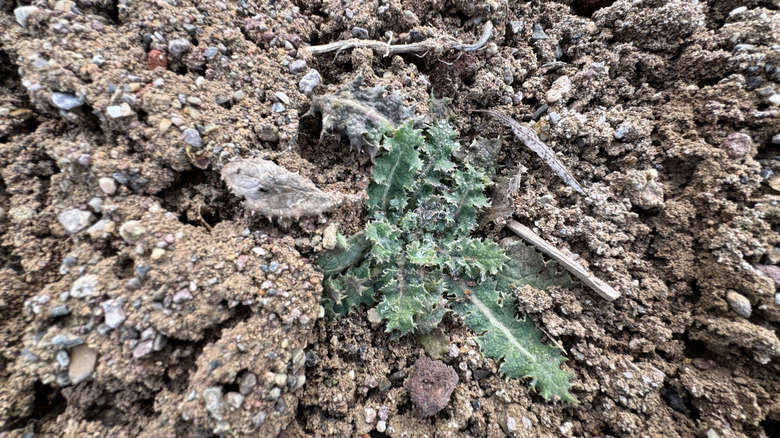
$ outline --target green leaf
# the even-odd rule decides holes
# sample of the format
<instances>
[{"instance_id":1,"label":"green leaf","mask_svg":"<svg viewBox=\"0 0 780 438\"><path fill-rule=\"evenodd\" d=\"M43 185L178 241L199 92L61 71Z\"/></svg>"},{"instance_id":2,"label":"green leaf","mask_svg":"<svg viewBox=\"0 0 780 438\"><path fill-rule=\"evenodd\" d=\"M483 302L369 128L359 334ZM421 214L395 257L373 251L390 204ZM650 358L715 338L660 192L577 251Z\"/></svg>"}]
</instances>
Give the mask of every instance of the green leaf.
<instances>
[{"instance_id":1,"label":"green leaf","mask_svg":"<svg viewBox=\"0 0 780 438\"><path fill-rule=\"evenodd\" d=\"M441 260L438 256L437 246L436 243L430 235L427 235L420 240L415 240L406 245L406 253L409 262L419 266L435 266L440 264Z\"/></svg>"},{"instance_id":2,"label":"green leaf","mask_svg":"<svg viewBox=\"0 0 780 438\"><path fill-rule=\"evenodd\" d=\"M354 308L363 304L370 306L375 304L374 292L371 286L370 275L368 267L364 265L358 268L350 268L343 274L335 276L327 277L324 282L325 295L321 303L326 311L326 316L330 319L342 317L354 311Z\"/></svg>"},{"instance_id":3,"label":"green leaf","mask_svg":"<svg viewBox=\"0 0 780 438\"><path fill-rule=\"evenodd\" d=\"M446 263L452 273L457 276L464 275L476 280L484 279L488 275L496 275L502 268L504 263L509 259L505 254L503 249L493 242L467 237L453 241L448 244L447 248L449 259Z\"/></svg>"},{"instance_id":4,"label":"green leaf","mask_svg":"<svg viewBox=\"0 0 780 438\"><path fill-rule=\"evenodd\" d=\"M378 213L383 213L393 222L403 215L409 198L409 192L413 189L422 164L417 149L424 142L420 131L413 128L413 123L410 121L401 126L392 137L385 137L384 145L389 151L377 158L373 171L373 181L367 189L369 213L374 216Z\"/></svg>"},{"instance_id":5,"label":"green leaf","mask_svg":"<svg viewBox=\"0 0 780 438\"><path fill-rule=\"evenodd\" d=\"M370 251L372 256L378 261L382 263L390 261L400 254L404 243L401 239L401 232L385 220L377 220L369 223L366 228L366 236L373 244Z\"/></svg>"},{"instance_id":6,"label":"green leaf","mask_svg":"<svg viewBox=\"0 0 780 438\"><path fill-rule=\"evenodd\" d=\"M578 403L577 399L569 393L571 374L559 367L565 360L560 354L559 350L540 341L541 334L535 327L533 321L525 319L519 320L515 317L516 301L512 296L501 296L495 288L496 284L492 279L483 282L465 295L465 299L453 305L454 309L463 319L466 325L478 335L477 340L483 355L501 361L499 372L508 378L529 379L531 387L536 389L547 400L559 399L567 402Z\"/></svg>"},{"instance_id":7,"label":"green leaf","mask_svg":"<svg viewBox=\"0 0 780 438\"><path fill-rule=\"evenodd\" d=\"M332 250L324 252L319 258L318 263L326 276L338 274L362 259L371 248L371 243L366 237L364 232L354 234L348 240L339 234L337 237L337 246Z\"/></svg>"}]
</instances>

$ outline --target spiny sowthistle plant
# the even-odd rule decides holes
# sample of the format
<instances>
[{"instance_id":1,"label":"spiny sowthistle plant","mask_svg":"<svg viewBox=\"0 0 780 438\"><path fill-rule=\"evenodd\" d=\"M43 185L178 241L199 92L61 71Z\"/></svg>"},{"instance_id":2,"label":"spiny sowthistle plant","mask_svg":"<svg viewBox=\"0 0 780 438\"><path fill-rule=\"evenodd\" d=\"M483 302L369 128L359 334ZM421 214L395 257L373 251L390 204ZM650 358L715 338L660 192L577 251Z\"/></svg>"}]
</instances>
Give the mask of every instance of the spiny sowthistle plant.
<instances>
[{"instance_id":1,"label":"spiny sowthistle plant","mask_svg":"<svg viewBox=\"0 0 780 438\"><path fill-rule=\"evenodd\" d=\"M329 317L342 317L362 305L373 307L386 323L386 330L395 337L411 334L423 335L435 329L449 310L455 311L475 334L483 355L500 361L500 373L508 378L526 378L544 398L578 402L569 392L571 374L559 368L564 360L556 348L543 344L532 320L516 318L515 287L526 285L543 288L558 282L539 254L519 243L505 249L494 242L471 236L477 225L477 213L490 204L483 191L491 183L485 172L467 160L457 163L452 156L458 149L457 134L446 120L435 121L425 130L414 129L414 119L397 124L384 118L383 123L373 125L374 132L362 138L383 138L373 171L373 182L369 185L367 204L369 219L365 229L348 238L340 235L336 248L323 254L319 262L326 276L323 304ZM342 113L336 116L323 114L323 118L352 124L353 134L366 126L352 120L359 120L364 107L373 121L378 120L373 110L352 96L359 83L327 97L327 106L315 104L312 111L328 112L341 107Z\"/></svg>"}]
</instances>

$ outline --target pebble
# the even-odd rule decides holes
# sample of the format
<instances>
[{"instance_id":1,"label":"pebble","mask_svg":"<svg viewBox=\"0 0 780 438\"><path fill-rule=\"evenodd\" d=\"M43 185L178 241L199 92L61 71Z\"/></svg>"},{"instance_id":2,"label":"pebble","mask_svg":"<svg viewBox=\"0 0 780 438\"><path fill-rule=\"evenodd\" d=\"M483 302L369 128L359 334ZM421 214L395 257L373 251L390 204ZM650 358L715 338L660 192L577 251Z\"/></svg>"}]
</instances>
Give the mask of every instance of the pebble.
<instances>
[{"instance_id":1,"label":"pebble","mask_svg":"<svg viewBox=\"0 0 780 438\"><path fill-rule=\"evenodd\" d=\"M156 50L151 50L147 56L147 66L149 70L153 70L160 67L164 70L168 69L167 68L167 59L166 55L162 51Z\"/></svg>"},{"instance_id":2,"label":"pebble","mask_svg":"<svg viewBox=\"0 0 780 438\"><path fill-rule=\"evenodd\" d=\"M14 13L17 23L23 27L25 27L27 21L30 16L34 14L39 12L39 8L35 6L23 6L15 9Z\"/></svg>"},{"instance_id":3,"label":"pebble","mask_svg":"<svg viewBox=\"0 0 780 438\"><path fill-rule=\"evenodd\" d=\"M104 57L100 54L95 54L92 58L92 62L97 65L100 66L104 65L106 61Z\"/></svg>"},{"instance_id":4,"label":"pebble","mask_svg":"<svg viewBox=\"0 0 780 438\"><path fill-rule=\"evenodd\" d=\"M729 157L735 159L744 157L750 154L753 148L753 142L751 137L746 134L740 132L736 132L729 135L720 143L719 148L725 151Z\"/></svg>"},{"instance_id":5,"label":"pebble","mask_svg":"<svg viewBox=\"0 0 780 438\"><path fill-rule=\"evenodd\" d=\"M92 274L87 274L75 280L70 291L70 296L75 298L90 297L97 295L99 282L99 276Z\"/></svg>"},{"instance_id":6,"label":"pebble","mask_svg":"<svg viewBox=\"0 0 780 438\"><path fill-rule=\"evenodd\" d=\"M548 38L541 25L537 23L536 22L533 26L533 30L531 38L533 41L540 40L545 40Z\"/></svg>"},{"instance_id":7,"label":"pebble","mask_svg":"<svg viewBox=\"0 0 780 438\"><path fill-rule=\"evenodd\" d=\"M122 116L122 111L121 106L117 105L111 105L113 106L108 106L106 109L106 114L110 117L114 119L121 118Z\"/></svg>"},{"instance_id":8,"label":"pebble","mask_svg":"<svg viewBox=\"0 0 780 438\"><path fill-rule=\"evenodd\" d=\"M620 140L626 136L629 132L632 126L631 123L626 121L627 122L624 122L620 125L618 127L614 132L614 137L619 140Z\"/></svg>"},{"instance_id":9,"label":"pebble","mask_svg":"<svg viewBox=\"0 0 780 438\"><path fill-rule=\"evenodd\" d=\"M94 371L97 359L97 351L84 345L80 345L71 350L70 356L70 362L68 370L68 376L72 384L75 385L90 377Z\"/></svg>"},{"instance_id":10,"label":"pebble","mask_svg":"<svg viewBox=\"0 0 780 438\"><path fill-rule=\"evenodd\" d=\"M224 404L222 398L222 389L219 385L205 388L203 393L206 409L216 420L222 420Z\"/></svg>"},{"instance_id":11,"label":"pebble","mask_svg":"<svg viewBox=\"0 0 780 438\"><path fill-rule=\"evenodd\" d=\"M57 107L64 110L70 110L84 105L84 100L70 93L54 92L51 97L53 104Z\"/></svg>"},{"instance_id":12,"label":"pebble","mask_svg":"<svg viewBox=\"0 0 780 438\"><path fill-rule=\"evenodd\" d=\"M245 97L245 93L241 90L236 90L232 95L234 102L238 102L242 101Z\"/></svg>"},{"instance_id":13,"label":"pebble","mask_svg":"<svg viewBox=\"0 0 780 438\"><path fill-rule=\"evenodd\" d=\"M102 207L103 203L102 199L97 197L93 197L88 203L88 205L92 211L96 213L100 213L102 211Z\"/></svg>"},{"instance_id":14,"label":"pebble","mask_svg":"<svg viewBox=\"0 0 780 438\"><path fill-rule=\"evenodd\" d=\"M732 310L733 310L739 315L746 319L750 318L752 313L752 309L750 301L744 296L734 291L730 290L726 292L726 299Z\"/></svg>"},{"instance_id":15,"label":"pebble","mask_svg":"<svg viewBox=\"0 0 780 438\"><path fill-rule=\"evenodd\" d=\"M53 317L58 317L68 315L70 312L67 306L63 305L60 305L55 307L50 310L50 315Z\"/></svg>"},{"instance_id":16,"label":"pebble","mask_svg":"<svg viewBox=\"0 0 780 438\"><path fill-rule=\"evenodd\" d=\"M153 340L147 340L141 342L134 348L133 353L133 358L140 358L145 356L149 354L153 349Z\"/></svg>"},{"instance_id":17,"label":"pebble","mask_svg":"<svg viewBox=\"0 0 780 438\"><path fill-rule=\"evenodd\" d=\"M180 58L190 50L190 44L188 40L182 38L171 40L168 44L168 53L175 58Z\"/></svg>"},{"instance_id":18,"label":"pebble","mask_svg":"<svg viewBox=\"0 0 780 438\"><path fill-rule=\"evenodd\" d=\"M319 85L321 81L321 77L319 73L316 69L310 69L301 79L299 82L299 90L307 96L311 94L315 87Z\"/></svg>"},{"instance_id":19,"label":"pebble","mask_svg":"<svg viewBox=\"0 0 780 438\"><path fill-rule=\"evenodd\" d=\"M284 92L278 91L275 94L276 98L284 104L287 105L291 104L290 103L290 99Z\"/></svg>"},{"instance_id":20,"label":"pebble","mask_svg":"<svg viewBox=\"0 0 780 438\"><path fill-rule=\"evenodd\" d=\"M376 429L379 433L383 433L385 432L387 428L387 424L385 420L380 420L377 424Z\"/></svg>"},{"instance_id":21,"label":"pebble","mask_svg":"<svg viewBox=\"0 0 780 438\"><path fill-rule=\"evenodd\" d=\"M166 252L164 249L160 248L154 248L152 251L151 255L151 259L156 261L160 259L164 256Z\"/></svg>"},{"instance_id":22,"label":"pebble","mask_svg":"<svg viewBox=\"0 0 780 438\"><path fill-rule=\"evenodd\" d=\"M524 22L520 21L514 20L516 21L510 21L510 28L512 32L512 33L516 34L520 33L523 29L524 28L523 23Z\"/></svg>"},{"instance_id":23,"label":"pebble","mask_svg":"<svg viewBox=\"0 0 780 438\"><path fill-rule=\"evenodd\" d=\"M120 236L129 244L135 244L144 236L146 232L146 228L140 222L135 220L125 222L120 228L119 231Z\"/></svg>"},{"instance_id":24,"label":"pebble","mask_svg":"<svg viewBox=\"0 0 780 438\"><path fill-rule=\"evenodd\" d=\"M120 298L105 301L102 306L104 312L105 324L112 329L118 328L126 319L126 315L123 309L124 300Z\"/></svg>"},{"instance_id":25,"label":"pebble","mask_svg":"<svg viewBox=\"0 0 780 438\"><path fill-rule=\"evenodd\" d=\"M51 341L52 346L59 348L68 348L78 346L84 343L83 339L70 333L65 332L65 333L58 335L54 336Z\"/></svg>"},{"instance_id":26,"label":"pebble","mask_svg":"<svg viewBox=\"0 0 780 438\"><path fill-rule=\"evenodd\" d=\"M225 398L226 404L230 407L234 409L240 409L241 406L244 400L244 395L240 394L241 393L231 391L226 394Z\"/></svg>"},{"instance_id":27,"label":"pebble","mask_svg":"<svg viewBox=\"0 0 780 438\"><path fill-rule=\"evenodd\" d=\"M302 72L306 69L308 63L304 60L296 60L291 63L289 67L289 71L294 74L296 74Z\"/></svg>"},{"instance_id":28,"label":"pebble","mask_svg":"<svg viewBox=\"0 0 780 438\"><path fill-rule=\"evenodd\" d=\"M284 106L281 102L277 102L273 104L272 109L273 112L280 113L285 111L285 107Z\"/></svg>"},{"instance_id":29,"label":"pebble","mask_svg":"<svg viewBox=\"0 0 780 438\"><path fill-rule=\"evenodd\" d=\"M107 195L113 195L116 191L117 188L113 178L103 177L98 180L100 189Z\"/></svg>"},{"instance_id":30,"label":"pebble","mask_svg":"<svg viewBox=\"0 0 780 438\"><path fill-rule=\"evenodd\" d=\"M254 373L248 372L242 375L239 382L239 392L244 395L249 394L254 388L257 384L258 378Z\"/></svg>"},{"instance_id":31,"label":"pebble","mask_svg":"<svg viewBox=\"0 0 780 438\"><path fill-rule=\"evenodd\" d=\"M183 133L185 142L192 146L196 148L201 148L205 146L205 144L201 137L199 132L193 128L185 129Z\"/></svg>"},{"instance_id":32,"label":"pebble","mask_svg":"<svg viewBox=\"0 0 780 438\"><path fill-rule=\"evenodd\" d=\"M212 47L208 47L203 53L203 56L208 59L212 59L216 57L218 54L218 50L216 47L210 46Z\"/></svg>"},{"instance_id":33,"label":"pebble","mask_svg":"<svg viewBox=\"0 0 780 438\"><path fill-rule=\"evenodd\" d=\"M368 39L370 35L367 29L360 27L353 27L352 32L353 36L360 39Z\"/></svg>"},{"instance_id":34,"label":"pebble","mask_svg":"<svg viewBox=\"0 0 780 438\"><path fill-rule=\"evenodd\" d=\"M376 420L377 414L376 410L372 408L365 408L365 422L369 424L371 424Z\"/></svg>"},{"instance_id":35,"label":"pebble","mask_svg":"<svg viewBox=\"0 0 780 438\"><path fill-rule=\"evenodd\" d=\"M568 76L561 76L552 84L551 89L547 91L546 96L547 103L550 104L560 101L563 97L569 93L571 89L571 82Z\"/></svg>"},{"instance_id":36,"label":"pebble","mask_svg":"<svg viewBox=\"0 0 780 438\"><path fill-rule=\"evenodd\" d=\"M255 427L259 427L263 425L266 419L266 414L264 411L260 411L252 417L252 422Z\"/></svg>"},{"instance_id":37,"label":"pebble","mask_svg":"<svg viewBox=\"0 0 780 438\"><path fill-rule=\"evenodd\" d=\"M91 212L77 209L70 209L59 214L58 219L67 234L73 234L82 230L88 226L93 216Z\"/></svg>"},{"instance_id":38,"label":"pebble","mask_svg":"<svg viewBox=\"0 0 780 438\"><path fill-rule=\"evenodd\" d=\"M62 350L58 350L56 354L55 353L55 358L60 367L64 369L65 368L69 365L70 361L70 357L67 352L68 351Z\"/></svg>"},{"instance_id":39,"label":"pebble","mask_svg":"<svg viewBox=\"0 0 780 438\"><path fill-rule=\"evenodd\" d=\"M454 369L440 361L434 361L426 357L420 357L415 363L413 376L404 383L409 393L411 399L420 414L425 417L433 415L442 410L449 402L453 391L458 381L458 376Z\"/></svg>"},{"instance_id":40,"label":"pebble","mask_svg":"<svg viewBox=\"0 0 780 438\"><path fill-rule=\"evenodd\" d=\"M182 289L174 294L173 299L173 303L180 304L180 303L192 300L194 298L192 294L190 293L188 289Z\"/></svg>"}]
</instances>

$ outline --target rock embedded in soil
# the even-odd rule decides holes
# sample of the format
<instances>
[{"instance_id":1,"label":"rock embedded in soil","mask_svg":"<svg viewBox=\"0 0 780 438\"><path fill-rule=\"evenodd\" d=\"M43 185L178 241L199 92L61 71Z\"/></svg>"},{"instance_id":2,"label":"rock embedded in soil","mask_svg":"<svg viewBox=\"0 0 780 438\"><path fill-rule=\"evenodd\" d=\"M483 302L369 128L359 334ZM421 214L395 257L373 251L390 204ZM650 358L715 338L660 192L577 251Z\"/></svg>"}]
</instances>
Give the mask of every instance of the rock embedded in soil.
<instances>
[{"instance_id":1,"label":"rock embedded in soil","mask_svg":"<svg viewBox=\"0 0 780 438\"><path fill-rule=\"evenodd\" d=\"M412 378L406 380L404 385L409 392L412 401L420 414L425 417L433 415L437 413L447 406L453 391L458 381L458 376L454 369L440 361L434 361L427 357L423 357L416 360Z\"/></svg>"},{"instance_id":2,"label":"rock embedded in soil","mask_svg":"<svg viewBox=\"0 0 780 438\"><path fill-rule=\"evenodd\" d=\"M176 58L180 58L190 50L190 44L188 40L181 38L179 39L175 39L170 41L168 45L168 51L172 57Z\"/></svg>"},{"instance_id":3,"label":"rock embedded in soil","mask_svg":"<svg viewBox=\"0 0 780 438\"><path fill-rule=\"evenodd\" d=\"M18 24L26 28L26 23L30 16L39 12L39 8L35 6L23 6L15 9L14 12L15 18Z\"/></svg>"},{"instance_id":4,"label":"rock embedded in soil","mask_svg":"<svg viewBox=\"0 0 780 438\"><path fill-rule=\"evenodd\" d=\"M719 144L720 149L724 150L730 158L741 158L751 154L753 147L753 142L750 136L743 133L737 132L731 134Z\"/></svg>"},{"instance_id":5,"label":"rock embedded in soil","mask_svg":"<svg viewBox=\"0 0 780 438\"><path fill-rule=\"evenodd\" d=\"M77 209L63 211L58 217L59 221L65 230L67 234L74 234L82 230L88 226L92 218L92 213L88 211L84 211Z\"/></svg>"},{"instance_id":6,"label":"rock embedded in soil","mask_svg":"<svg viewBox=\"0 0 780 438\"><path fill-rule=\"evenodd\" d=\"M185 129L183 133L185 142L192 146L196 148L201 148L205 146L205 144L201 137L199 132L193 128Z\"/></svg>"},{"instance_id":7,"label":"rock embedded in soil","mask_svg":"<svg viewBox=\"0 0 780 438\"><path fill-rule=\"evenodd\" d=\"M108 300L102 304L102 307L104 312L105 324L112 329L118 328L126 319L126 315L123 309L123 300L119 298Z\"/></svg>"},{"instance_id":8,"label":"rock embedded in soil","mask_svg":"<svg viewBox=\"0 0 780 438\"><path fill-rule=\"evenodd\" d=\"M299 88L301 92L307 96L311 94L315 87L319 85L321 81L321 77L318 71L314 69L310 69L299 82Z\"/></svg>"},{"instance_id":9,"label":"rock embedded in soil","mask_svg":"<svg viewBox=\"0 0 780 438\"><path fill-rule=\"evenodd\" d=\"M90 377L94 370L97 360L97 351L85 345L79 345L71 350L70 357L70 363L68 369L68 374L71 384L75 385Z\"/></svg>"},{"instance_id":10,"label":"rock embedded in soil","mask_svg":"<svg viewBox=\"0 0 780 438\"><path fill-rule=\"evenodd\" d=\"M752 307L750 301L744 296L732 290L728 290L726 294L726 299L728 303L732 310L742 317L747 319L751 317L752 311Z\"/></svg>"},{"instance_id":11,"label":"rock embedded in soil","mask_svg":"<svg viewBox=\"0 0 780 438\"><path fill-rule=\"evenodd\" d=\"M53 104L58 108L65 110L70 110L84 105L84 100L70 93L54 92L51 98Z\"/></svg>"},{"instance_id":12,"label":"rock embedded in soil","mask_svg":"<svg viewBox=\"0 0 780 438\"><path fill-rule=\"evenodd\" d=\"M139 221L132 220L126 222L120 227L119 232L120 236L129 244L135 244L145 235L146 231L146 227L142 225Z\"/></svg>"},{"instance_id":13,"label":"rock embedded in soil","mask_svg":"<svg viewBox=\"0 0 780 438\"><path fill-rule=\"evenodd\" d=\"M552 84L551 88L547 91L546 95L546 99L548 104L556 103L569 94L571 90L571 82L568 76L561 76Z\"/></svg>"}]
</instances>

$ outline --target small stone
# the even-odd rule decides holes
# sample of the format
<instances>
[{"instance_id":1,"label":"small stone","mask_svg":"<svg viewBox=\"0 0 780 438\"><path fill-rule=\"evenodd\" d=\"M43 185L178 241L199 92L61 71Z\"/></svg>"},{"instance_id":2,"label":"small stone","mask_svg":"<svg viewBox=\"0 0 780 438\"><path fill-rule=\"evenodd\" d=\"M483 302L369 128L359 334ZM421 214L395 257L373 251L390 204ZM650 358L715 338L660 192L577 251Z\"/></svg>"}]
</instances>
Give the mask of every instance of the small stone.
<instances>
[{"instance_id":1,"label":"small stone","mask_svg":"<svg viewBox=\"0 0 780 438\"><path fill-rule=\"evenodd\" d=\"M145 356L149 354L153 349L153 340L147 340L139 343L133 350L133 358L140 358Z\"/></svg>"},{"instance_id":2,"label":"small stone","mask_svg":"<svg viewBox=\"0 0 780 438\"><path fill-rule=\"evenodd\" d=\"M533 26L533 30L531 38L534 41L541 40L545 40L548 38L541 25L537 23L536 22Z\"/></svg>"},{"instance_id":3,"label":"small stone","mask_svg":"<svg viewBox=\"0 0 780 438\"><path fill-rule=\"evenodd\" d=\"M744 296L734 291L730 290L726 292L726 299L732 310L733 310L739 315L746 319L750 318L752 313L752 309L750 301Z\"/></svg>"},{"instance_id":4,"label":"small stone","mask_svg":"<svg viewBox=\"0 0 780 438\"><path fill-rule=\"evenodd\" d=\"M146 228L140 222L135 220L130 221L126 222L120 227L119 232L120 236L129 244L134 244L138 242L144 236L146 232Z\"/></svg>"},{"instance_id":5,"label":"small stone","mask_svg":"<svg viewBox=\"0 0 780 438\"><path fill-rule=\"evenodd\" d=\"M88 205L92 211L96 213L100 213L102 211L102 207L103 203L102 199L97 197L93 197L88 203Z\"/></svg>"},{"instance_id":6,"label":"small stone","mask_svg":"<svg viewBox=\"0 0 780 438\"><path fill-rule=\"evenodd\" d=\"M156 333L156 334L153 340L152 347L153 351L161 351L167 344L167 340L168 338L164 335L160 333Z\"/></svg>"},{"instance_id":7,"label":"small stone","mask_svg":"<svg viewBox=\"0 0 780 438\"><path fill-rule=\"evenodd\" d=\"M83 339L70 333L66 332L59 335L54 336L51 341L52 346L59 348L69 348L84 344Z\"/></svg>"},{"instance_id":8,"label":"small stone","mask_svg":"<svg viewBox=\"0 0 780 438\"><path fill-rule=\"evenodd\" d=\"M181 38L172 40L168 44L168 53L175 58L180 58L187 53L190 49L190 44L188 40Z\"/></svg>"},{"instance_id":9,"label":"small stone","mask_svg":"<svg viewBox=\"0 0 780 438\"><path fill-rule=\"evenodd\" d=\"M321 77L318 71L314 69L310 69L301 79L299 82L299 88L301 92L307 96L311 94L315 87L319 85L321 81Z\"/></svg>"},{"instance_id":10,"label":"small stone","mask_svg":"<svg viewBox=\"0 0 780 438\"><path fill-rule=\"evenodd\" d=\"M240 409L241 406L244 400L244 396L240 393L230 391L225 396L225 401L228 406L233 409Z\"/></svg>"},{"instance_id":11,"label":"small stone","mask_svg":"<svg viewBox=\"0 0 780 438\"><path fill-rule=\"evenodd\" d=\"M75 385L90 377L94 371L97 359L97 351L85 345L79 345L71 350L70 357L70 362L67 373L71 384Z\"/></svg>"},{"instance_id":12,"label":"small stone","mask_svg":"<svg viewBox=\"0 0 780 438\"><path fill-rule=\"evenodd\" d=\"M266 414L264 411L260 411L252 417L252 421L254 426L259 428L263 425L266 419Z\"/></svg>"},{"instance_id":13,"label":"small stone","mask_svg":"<svg viewBox=\"0 0 780 438\"><path fill-rule=\"evenodd\" d=\"M64 110L70 110L84 105L83 99L69 93L53 92L51 97L52 103L57 107Z\"/></svg>"},{"instance_id":14,"label":"small stone","mask_svg":"<svg viewBox=\"0 0 780 438\"><path fill-rule=\"evenodd\" d=\"M113 178L103 177L98 180L101 191L108 195L113 195L116 191L117 188Z\"/></svg>"},{"instance_id":15,"label":"small stone","mask_svg":"<svg viewBox=\"0 0 780 438\"><path fill-rule=\"evenodd\" d=\"M182 289L174 294L173 299L173 303L180 304L180 303L192 300L194 298L192 294L190 293L188 289Z\"/></svg>"},{"instance_id":16,"label":"small stone","mask_svg":"<svg viewBox=\"0 0 780 438\"><path fill-rule=\"evenodd\" d=\"M70 313L68 307L65 305L61 305L55 307L50 310L50 316L55 317L59 317L67 315Z\"/></svg>"},{"instance_id":17,"label":"small stone","mask_svg":"<svg viewBox=\"0 0 780 438\"><path fill-rule=\"evenodd\" d=\"M506 430L509 434L513 434L517 431L517 427L515 418L509 415L506 419Z\"/></svg>"},{"instance_id":18,"label":"small stone","mask_svg":"<svg viewBox=\"0 0 780 438\"><path fill-rule=\"evenodd\" d=\"M571 82L568 76L561 76L553 83L550 89L546 94L546 98L548 105L559 101L570 92L571 88Z\"/></svg>"},{"instance_id":19,"label":"small stone","mask_svg":"<svg viewBox=\"0 0 780 438\"><path fill-rule=\"evenodd\" d=\"M69 365L70 361L70 357L67 352L68 351L63 350L59 350L55 355L55 358L60 367L64 369L65 368Z\"/></svg>"},{"instance_id":20,"label":"small stone","mask_svg":"<svg viewBox=\"0 0 780 438\"><path fill-rule=\"evenodd\" d=\"M275 125L269 124L263 124L259 129L255 128L256 133L261 141L273 142L277 142L279 139L279 133L278 129Z\"/></svg>"},{"instance_id":21,"label":"small stone","mask_svg":"<svg viewBox=\"0 0 780 438\"><path fill-rule=\"evenodd\" d=\"M156 261L160 259L164 256L166 252L164 249L160 248L154 248L152 251L151 255L151 259Z\"/></svg>"},{"instance_id":22,"label":"small stone","mask_svg":"<svg viewBox=\"0 0 780 438\"><path fill-rule=\"evenodd\" d=\"M218 386L212 386L203 390L203 396L205 403L206 409L216 420L222 420L224 404L222 398L222 388Z\"/></svg>"},{"instance_id":23,"label":"small stone","mask_svg":"<svg viewBox=\"0 0 780 438\"><path fill-rule=\"evenodd\" d=\"M369 424L371 424L376 420L377 414L376 410L372 408L366 408L365 411L365 422Z\"/></svg>"},{"instance_id":24,"label":"small stone","mask_svg":"<svg viewBox=\"0 0 780 438\"><path fill-rule=\"evenodd\" d=\"M193 128L185 129L183 133L185 142L194 147L199 149L204 147L205 144L201 137L199 132Z\"/></svg>"},{"instance_id":25,"label":"small stone","mask_svg":"<svg viewBox=\"0 0 780 438\"><path fill-rule=\"evenodd\" d=\"M290 105L290 101L289 97L283 92L279 91L274 93L277 99L281 102L286 105Z\"/></svg>"},{"instance_id":26,"label":"small stone","mask_svg":"<svg viewBox=\"0 0 780 438\"><path fill-rule=\"evenodd\" d=\"M241 376L239 383L239 392L244 395L249 394L254 388L257 384L258 379L255 374L250 372L246 372Z\"/></svg>"},{"instance_id":27,"label":"small stone","mask_svg":"<svg viewBox=\"0 0 780 438\"><path fill-rule=\"evenodd\" d=\"M100 54L95 54L92 58L92 62L97 65L100 66L104 65L106 61L104 57Z\"/></svg>"},{"instance_id":28,"label":"small stone","mask_svg":"<svg viewBox=\"0 0 780 438\"><path fill-rule=\"evenodd\" d=\"M73 234L82 230L88 226L93 216L91 212L77 209L63 211L58 217L58 219L67 234Z\"/></svg>"},{"instance_id":29,"label":"small stone","mask_svg":"<svg viewBox=\"0 0 780 438\"><path fill-rule=\"evenodd\" d=\"M623 122L614 132L614 137L619 140L623 139L630 131L631 127L632 126L630 122Z\"/></svg>"},{"instance_id":30,"label":"small stone","mask_svg":"<svg viewBox=\"0 0 780 438\"><path fill-rule=\"evenodd\" d=\"M353 27L352 32L353 36L360 39L368 39L370 35L367 29L360 27Z\"/></svg>"},{"instance_id":31,"label":"small stone","mask_svg":"<svg viewBox=\"0 0 780 438\"><path fill-rule=\"evenodd\" d=\"M70 296L75 298L90 297L94 296L98 294L99 276L92 274L88 274L79 278L74 282L70 292Z\"/></svg>"},{"instance_id":32,"label":"small stone","mask_svg":"<svg viewBox=\"0 0 780 438\"><path fill-rule=\"evenodd\" d=\"M753 142L751 137L743 133L737 132L731 134L720 143L719 147L726 152L729 157L735 159L744 157L752 153L753 147Z\"/></svg>"},{"instance_id":33,"label":"small stone","mask_svg":"<svg viewBox=\"0 0 780 438\"><path fill-rule=\"evenodd\" d=\"M413 376L403 384L407 389L413 402L421 415L425 417L433 415L442 410L449 402L453 391L458 381L458 376L454 369L440 361L434 361L426 357L420 357L415 363Z\"/></svg>"},{"instance_id":34,"label":"small stone","mask_svg":"<svg viewBox=\"0 0 780 438\"><path fill-rule=\"evenodd\" d=\"M118 328L126 319L126 315L123 309L124 301L120 298L105 301L102 306L104 312L105 324L112 329Z\"/></svg>"},{"instance_id":35,"label":"small stone","mask_svg":"<svg viewBox=\"0 0 780 438\"><path fill-rule=\"evenodd\" d=\"M108 106L106 109L106 114L113 119L121 118L122 116L122 111L121 106L117 105L111 105L113 106Z\"/></svg>"},{"instance_id":36,"label":"small stone","mask_svg":"<svg viewBox=\"0 0 780 438\"><path fill-rule=\"evenodd\" d=\"M389 407L385 405L381 405L378 412L378 417L383 421L387 421L389 418Z\"/></svg>"},{"instance_id":37,"label":"small stone","mask_svg":"<svg viewBox=\"0 0 780 438\"><path fill-rule=\"evenodd\" d=\"M376 428L377 432L382 433L384 433L385 432L387 428L387 424L385 420L380 420L377 424Z\"/></svg>"},{"instance_id":38,"label":"small stone","mask_svg":"<svg viewBox=\"0 0 780 438\"><path fill-rule=\"evenodd\" d=\"M217 48L212 46L213 47L209 47L203 52L203 56L208 59L212 59L216 57L219 53Z\"/></svg>"},{"instance_id":39,"label":"small stone","mask_svg":"<svg viewBox=\"0 0 780 438\"><path fill-rule=\"evenodd\" d=\"M165 70L168 68L167 62L167 58L164 52L157 50L151 50L147 56L147 65L149 70L154 70L159 67Z\"/></svg>"},{"instance_id":40,"label":"small stone","mask_svg":"<svg viewBox=\"0 0 780 438\"><path fill-rule=\"evenodd\" d=\"M232 95L232 97L234 102L238 102L242 101L245 97L245 93L241 90L236 90Z\"/></svg>"},{"instance_id":41,"label":"small stone","mask_svg":"<svg viewBox=\"0 0 780 438\"><path fill-rule=\"evenodd\" d=\"M25 27L29 17L39 12L39 8L35 6L22 6L14 9L14 13L17 23L23 27Z\"/></svg>"},{"instance_id":42,"label":"small stone","mask_svg":"<svg viewBox=\"0 0 780 438\"><path fill-rule=\"evenodd\" d=\"M308 63L304 60L296 60L291 63L289 67L289 71L294 74L296 74L302 72L306 69Z\"/></svg>"},{"instance_id":43,"label":"small stone","mask_svg":"<svg viewBox=\"0 0 780 438\"><path fill-rule=\"evenodd\" d=\"M524 29L523 22L521 21L514 20L516 21L510 21L510 29L512 33L517 34L519 33Z\"/></svg>"},{"instance_id":44,"label":"small stone","mask_svg":"<svg viewBox=\"0 0 780 438\"><path fill-rule=\"evenodd\" d=\"M272 111L278 113L284 112L285 110L285 108L283 104L279 102L275 102L272 106Z\"/></svg>"}]
</instances>

